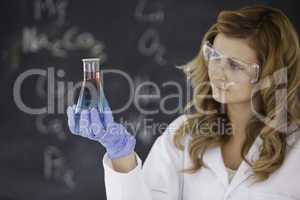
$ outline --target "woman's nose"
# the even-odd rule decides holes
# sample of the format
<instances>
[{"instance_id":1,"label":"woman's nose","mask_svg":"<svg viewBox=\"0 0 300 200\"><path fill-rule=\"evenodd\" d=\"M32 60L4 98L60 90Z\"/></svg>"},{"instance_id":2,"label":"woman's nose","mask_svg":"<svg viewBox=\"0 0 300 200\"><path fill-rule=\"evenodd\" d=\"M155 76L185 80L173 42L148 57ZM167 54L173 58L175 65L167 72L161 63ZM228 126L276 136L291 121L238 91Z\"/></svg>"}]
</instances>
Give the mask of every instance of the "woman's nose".
<instances>
[{"instance_id":1,"label":"woman's nose","mask_svg":"<svg viewBox=\"0 0 300 200\"><path fill-rule=\"evenodd\" d=\"M228 76L227 78L228 75L226 64L225 62L222 62L218 63L213 72L212 75L218 79L222 80L226 81L224 80L227 80Z\"/></svg>"}]
</instances>

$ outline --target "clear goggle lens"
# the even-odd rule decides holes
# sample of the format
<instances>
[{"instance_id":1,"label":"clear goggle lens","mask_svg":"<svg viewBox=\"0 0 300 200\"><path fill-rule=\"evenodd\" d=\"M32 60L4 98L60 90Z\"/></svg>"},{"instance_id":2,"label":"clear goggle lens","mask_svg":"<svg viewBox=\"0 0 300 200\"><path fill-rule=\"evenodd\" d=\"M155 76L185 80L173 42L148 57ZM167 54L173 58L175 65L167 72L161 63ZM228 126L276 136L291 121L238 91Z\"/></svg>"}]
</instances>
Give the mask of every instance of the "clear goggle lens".
<instances>
[{"instance_id":1,"label":"clear goggle lens","mask_svg":"<svg viewBox=\"0 0 300 200\"><path fill-rule=\"evenodd\" d=\"M228 72L231 79L236 81L237 82L249 82L254 83L258 80L259 72L259 65L255 63L254 64L250 64L240 60L234 58L228 57L222 54L215 50L209 42L205 42L202 49L203 54L206 64L208 68L211 73L217 70L219 70L223 68Z\"/></svg>"}]
</instances>

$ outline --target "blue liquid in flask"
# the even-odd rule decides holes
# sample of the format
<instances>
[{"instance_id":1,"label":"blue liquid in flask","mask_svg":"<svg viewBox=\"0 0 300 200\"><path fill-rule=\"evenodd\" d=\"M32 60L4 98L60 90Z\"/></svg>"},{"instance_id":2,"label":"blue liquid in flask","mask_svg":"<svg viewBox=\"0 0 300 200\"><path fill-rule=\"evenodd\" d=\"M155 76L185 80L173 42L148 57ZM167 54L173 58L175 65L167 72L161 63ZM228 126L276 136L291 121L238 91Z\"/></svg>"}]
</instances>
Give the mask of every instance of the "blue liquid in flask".
<instances>
[{"instance_id":1,"label":"blue liquid in flask","mask_svg":"<svg viewBox=\"0 0 300 200\"><path fill-rule=\"evenodd\" d=\"M100 73L100 66L99 68L100 59L98 58L89 58L87 59L82 59L83 63L83 80L77 102L75 112L75 118L76 130L79 131L79 123L80 115L82 110L88 110L94 107L94 108L98 109L100 119L105 129L106 125L104 121L104 117L103 113L104 109L104 105L107 101L105 97L102 85L103 82Z\"/></svg>"}]
</instances>

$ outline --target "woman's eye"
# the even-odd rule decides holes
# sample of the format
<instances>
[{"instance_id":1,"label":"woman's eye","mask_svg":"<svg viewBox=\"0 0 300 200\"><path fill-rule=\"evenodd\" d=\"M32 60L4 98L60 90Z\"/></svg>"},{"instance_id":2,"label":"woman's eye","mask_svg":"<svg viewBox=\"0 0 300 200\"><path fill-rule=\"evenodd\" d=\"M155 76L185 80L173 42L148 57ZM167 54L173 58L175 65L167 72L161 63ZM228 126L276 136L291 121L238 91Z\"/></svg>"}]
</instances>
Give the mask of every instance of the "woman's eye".
<instances>
[{"instance_id":1,"label":"woman's eye","mask_svg":"<svg viewBox=\"0 0 300 200\"><path fill-rule=\"evenodd\" d=\"M218 53L214 51L213 53L212 51L212 56L215 58L219 58L220 56Z\"/></svg>"},{"instance_id":2,"label":"woman's eye","mask_svg":"<svg viewBox=\"0 0 300 200\"><path fill-rule=\"evenodd\" d=\"M230 60L230 64L229 62L231 68L235 70L243 70L243 67L241 66L242 65L237 62Z\"/></svg>"}]
</instances>

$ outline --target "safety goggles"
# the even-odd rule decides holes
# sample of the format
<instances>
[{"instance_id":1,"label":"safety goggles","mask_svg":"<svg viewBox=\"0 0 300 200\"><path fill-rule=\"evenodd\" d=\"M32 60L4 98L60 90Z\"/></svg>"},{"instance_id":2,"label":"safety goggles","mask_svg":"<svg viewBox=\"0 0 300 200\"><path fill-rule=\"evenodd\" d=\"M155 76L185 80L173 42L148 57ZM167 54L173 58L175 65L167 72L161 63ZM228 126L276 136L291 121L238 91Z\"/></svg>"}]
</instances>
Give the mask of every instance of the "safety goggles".
<instances>
[{"instance_id":1,"label":"safety goggles","mask_svg":"<svg viewBox=\"0 0 300 200\"><path fill-rule=\"evenodd\" d=\"M245 62L238 59L229 57L222 54L213 48L209 41L207 41L202 45L202 50L205 61L210 73L212 73L222 68L226 69L227 72L231 79L237 82L247 82L254 83L258 80L259 74L259 65L255 63L251 64Z\"/></svg>"}]
</instances>

